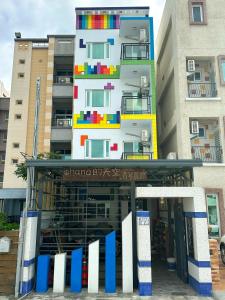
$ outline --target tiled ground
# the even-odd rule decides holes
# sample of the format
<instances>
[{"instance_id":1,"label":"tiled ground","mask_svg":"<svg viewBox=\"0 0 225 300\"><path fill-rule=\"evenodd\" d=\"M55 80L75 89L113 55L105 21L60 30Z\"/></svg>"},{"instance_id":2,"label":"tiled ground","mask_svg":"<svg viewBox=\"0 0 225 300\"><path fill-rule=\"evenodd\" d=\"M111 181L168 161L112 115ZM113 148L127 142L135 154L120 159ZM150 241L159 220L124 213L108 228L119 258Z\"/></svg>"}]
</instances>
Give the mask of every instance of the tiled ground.
<instances>
[{"instance_id":1,"label":"tiled ground","mask_svg":"<svg viewBox=\"0 0 225 300\"><path fill-rule=\"evenodd\" d=\"M154 262L153 260L152 267L152 273L153 291L153 295L157 296L161 296L165 295L170 296L195 296L197 295L195 291L187 284L186 284L178 278L175 271L174 272L168 271L165 263L161 263L156 261Z\"/></svg>"}]
</instances>

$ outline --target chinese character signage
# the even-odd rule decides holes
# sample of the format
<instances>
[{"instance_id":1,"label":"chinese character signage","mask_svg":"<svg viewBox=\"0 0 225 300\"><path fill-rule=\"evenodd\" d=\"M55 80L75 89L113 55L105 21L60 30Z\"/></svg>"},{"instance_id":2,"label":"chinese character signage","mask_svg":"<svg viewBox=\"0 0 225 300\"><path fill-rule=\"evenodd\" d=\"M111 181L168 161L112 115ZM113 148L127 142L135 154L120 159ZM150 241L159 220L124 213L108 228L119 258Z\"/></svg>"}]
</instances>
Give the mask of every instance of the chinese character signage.
<instances>
[{"instance_id":1,"label":"chinese character signage","mask_svg":"<svg viewBox=\"0 0 225 300\"><path fill-rule=\"evenodd\" d=\"M64 170L63 179L63 180L72 181L143 181L147 180L147 171L142 169L130 169L108 168L87 168L79 169L69 168Z\"/></svg>"}]
</instances>

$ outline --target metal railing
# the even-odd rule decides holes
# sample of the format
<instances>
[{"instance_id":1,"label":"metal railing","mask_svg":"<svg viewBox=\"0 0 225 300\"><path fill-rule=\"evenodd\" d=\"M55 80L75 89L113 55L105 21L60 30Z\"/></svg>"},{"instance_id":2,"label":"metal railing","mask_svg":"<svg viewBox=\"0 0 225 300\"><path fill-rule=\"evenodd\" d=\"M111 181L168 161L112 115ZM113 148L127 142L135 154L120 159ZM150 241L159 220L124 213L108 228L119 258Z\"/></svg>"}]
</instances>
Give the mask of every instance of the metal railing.
<instances>
[{"instance_id":1,"label":"metal railing","mask_svg":"<svg viewBox=\"0 0 225 300\"><path fill-rule=\"evenodd\" d=\"M56 114L58 115L54 115L52 119L52 125L53 127L62 128L68 128L72 127L72 115L60 115Z\"/></svg>"},{"instance_id":2,"label":"metal railing","mask_svg":"<svg viewBox=\"0 0 225 300\"><path fill-rule=\"evenodd\" d=\"M192 154L192 158L195 160L201 160L205 162L214 162L221 163L222 161L222 147L220 146L208 146L210 147L202 146L192 146L191 149Z\"/></svg>"},{"instance_id":3,"label":"metal railing","mask_svg":"<svg viewBox=\"0 0 225 300\"><path fill-rule=\"evenodd\" d=\"M188 83L188 94L190 98L203 98L207 97L212 98L217 96L216 83L208 82L201 82L197 83Z\"/></svg>"},{"instance_id":4,"label":"metal railing","mask_svg":"<svg viewBox=\"0 0 225 300\"><path fill-rule=\"evenodd\" d=\"M121 59L124 60L148 60L149 58L149 52L150 44L148 43L122 43L121 48Z\"/></svg>"},{"instance_id":5,"label":"metal railing","mask_svg":"<svg viewBox=\"0 0 225 300\"><path fill-rule=\"evenodd\" d=\"M153 152L123 152L121 158L123 160L152 160L153 158Z\"/></svg>"},{"instance_id":6,"label":"metal railing","mask_svg":"<svg viewBox=\"0 0 225 300\"><path fill-rule=\"evenodd\" d=\"M151 112L151 105L150 96L141 96L143 97L135 96L122 96L121 111L122 114L150 114Z\"/></svg>"},{"instance_id":7,"label":"metal railing","mask_svg":"<svg viewBox=\"0 0 225 300\"><path fill-rule=\"evenodd\" d=\"M56 76L55 74L54 79L54 84L70 85L73 84L73 77L68 75L69 76Z\"/></svg>"}]
</instances>

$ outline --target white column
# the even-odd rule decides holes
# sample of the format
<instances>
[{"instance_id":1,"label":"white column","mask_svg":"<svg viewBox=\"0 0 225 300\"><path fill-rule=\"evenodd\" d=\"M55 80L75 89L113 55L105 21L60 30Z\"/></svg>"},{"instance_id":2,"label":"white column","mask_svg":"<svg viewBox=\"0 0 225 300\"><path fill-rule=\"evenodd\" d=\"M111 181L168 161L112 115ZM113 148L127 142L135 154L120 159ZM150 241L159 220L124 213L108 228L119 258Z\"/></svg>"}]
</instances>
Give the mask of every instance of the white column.
<instances>
[{"instance_id":1,"label":"white column","mask_svg":"<svg viewBox=\"0 0 225 300\"><path fill-rule=\"evenodd\" d=\"M95 241L89 245L88 254L88 293L98 293L99 287L99 241Z\"/></svg>"},{"instance_id":2,"label":"white column","mask_svg":"<svg viewBox=\"0 0 225 300\"><path fill-rule=\"evenodd\" d=\"M53 292L56 293L63 293L65 288L66 272L66 253L63 253L55 255L54 264L54 271L53 288Z\"/></svg>"},{"instance_id":3,"label":"white column","mask_svg":"<svg viewBox=\"0 0 225 300\"><path fill-rule=\"evenodd\" d=\"M137 231L137 247L138 269L138 273L139 291L139 295L142 296L148 296L152 295L152 285L151 262L151 252L150 229L150 217L149 211L137 211L136 213Z\"/></svg>"},{"instance_id":4,"label":"white column","mask_svg":"<svg viewBox=\"0 0 225 300\"><path fill-rule=\"evenodd\" d=\"M123 293L132 293L133 291L133 247L132 226L132 211L122 222L122 285Z\"/></svg>"},{"instance_id":5,"label":"white column","mask_svg":"<svg viewBox=\"0 0 225 300\"><path fill-rule=\"evenodd\" d=\"M24 220L21 222L24 222L25 226L25 234L24 245L23 249L24 249L23 259L22 274L22 278L20 288L20 294L24 295L28 293L33 289L34 281L34 275L35 267L34 269L36 250L37 226L38 216L38 212L36 211L29 211L23 216Z\"/></svg>"}]
</instances>

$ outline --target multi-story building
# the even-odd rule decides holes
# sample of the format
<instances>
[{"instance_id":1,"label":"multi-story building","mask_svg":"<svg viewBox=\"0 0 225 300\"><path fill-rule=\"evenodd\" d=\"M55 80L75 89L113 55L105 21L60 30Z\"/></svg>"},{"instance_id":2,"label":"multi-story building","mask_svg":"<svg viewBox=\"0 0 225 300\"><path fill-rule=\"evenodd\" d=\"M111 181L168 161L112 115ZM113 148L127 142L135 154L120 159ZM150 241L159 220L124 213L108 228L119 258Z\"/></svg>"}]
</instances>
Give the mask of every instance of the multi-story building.
<instances>
[{"instance_id":1,"label":"multi-story building","mask_svg":"<svg viewBox=\"0 0 225 300\"><path fill-rule=\"evenodd\" d=\"M5 159L6 148L7 136L8 123L9 109L10 98L6 97L0 97L0 188L2 188L3 182L4 169Z\"/></svg>"},{"instance_id":2,"label":"multi-story building","mask_svg":"<svg viewBox=\"0 0 225 300\"><path fill-rule=\"evenodd\" d=\"M104 8L76 8L76 36L74 80L74 102L73 136L72 159L157 159L156 107L154 57L153 18L149 17L149 7L133 7Z\"/></svg>"},{"instance_id":3,"label":"multi-story building","mask_svg":"<svg viewBox=\"0 0 225 300\"><path fill-rule=\"evenodd\" d=\"M156 49L158 112L158 125L160 157L165 158L171 158L203 160L203 168L194 168L194 185L204 187L206 195L206 201L208 209L208 222L211 229L211 236L218 237L225 233L225 219L224 212L225 190L225 93L224 87L225 83L225 40L218 38L225 28L225 13L223 0L208 1L204 0L167 0L158 34Z\"/></svg>"},{"instance_id":4,"label":"multi-story building","mask_svg":"<svg viewBox=\"0 0 225 300\"><path fill-rule=\"evenodd\" d=\"M69 35L57 36L50 35L46 38L40 39L30 39L18 37L15 40L14 56L9 121L9 126L5 166L4 188L25 188L26 184L22 179L18 179L14 173L17 164L24 161L24 155L28 157L32 156L33 148L34 122L35 118L36 86L37 79L40 78L40 104L38 138L38 153L59 152L65 159L70 158L71 150L72 126L73 71L74 49L74 36Z\"/></svg>"}]
</instances>

